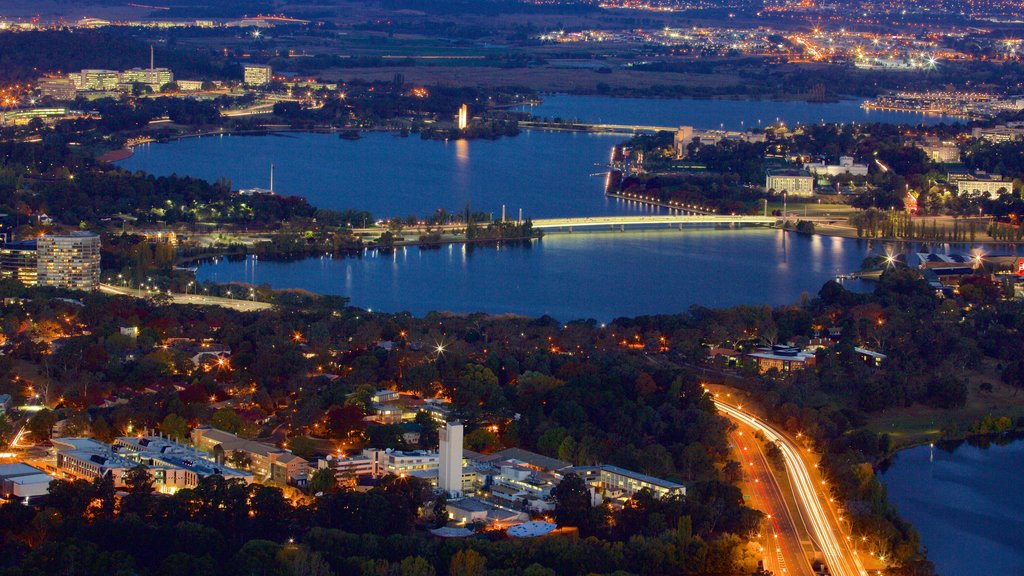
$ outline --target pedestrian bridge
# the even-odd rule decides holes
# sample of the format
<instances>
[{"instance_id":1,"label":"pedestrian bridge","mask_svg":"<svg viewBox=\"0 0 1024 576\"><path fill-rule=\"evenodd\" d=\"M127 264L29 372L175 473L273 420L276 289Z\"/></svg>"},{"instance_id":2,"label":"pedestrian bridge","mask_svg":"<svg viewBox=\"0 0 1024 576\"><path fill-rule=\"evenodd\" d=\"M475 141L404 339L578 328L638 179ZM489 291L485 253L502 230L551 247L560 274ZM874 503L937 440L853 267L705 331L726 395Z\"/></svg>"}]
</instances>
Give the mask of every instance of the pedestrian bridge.
<instances>
[{"instance_id":1,"label":"pedestrian bridge","mask_svg":"<svg viewBox=\"0 0 1024 576\"><path fill-rule=\"evenodd\" d=\"M627 227L680 227L684 225L748 224L761 225L775 225L781 221L780 217L766 216L693 215L682 215L675 215L584 217L570 218L536 219L532 221L532 228L548 232L572 232L576 229L595 229L602 228L623 230Z\"/></svg>"}]
</instances>

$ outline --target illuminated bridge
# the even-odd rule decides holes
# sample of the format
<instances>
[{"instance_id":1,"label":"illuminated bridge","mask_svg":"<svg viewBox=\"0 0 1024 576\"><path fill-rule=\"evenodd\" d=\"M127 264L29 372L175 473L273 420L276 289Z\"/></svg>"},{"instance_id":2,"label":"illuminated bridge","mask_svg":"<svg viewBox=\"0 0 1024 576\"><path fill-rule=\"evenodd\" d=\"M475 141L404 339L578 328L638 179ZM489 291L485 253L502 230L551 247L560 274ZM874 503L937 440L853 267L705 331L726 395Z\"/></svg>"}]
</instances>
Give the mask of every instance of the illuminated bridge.
<instances>
[{"instance_id":1,"label":"illuminated bridge","mask_svg":"<svg viewBox=\"0 0 1024 576\"><path fill-rule=\"evenodd\" d=\"M685 225L725 225L748 224L774 226L781 221L781 217L767 216L691 215L665 215L643 216L639 215L540 219L532 220L532 228L549 232L572 232L579 229L590 230L603 228L612 230L617 229L623 230L627 227L681 227Z\"/></svg>"},{"instance_id":2,"label":"illuminated bridge","mask_svg":"<svg viewBox=\"0 0 1024 576\"><path fill-rule=\"evenodd\" d=\"M523 129L603 133L622 134L675 132L680 128L677 126L624 125L616 124L603 124L568 122L519 121L518 126Z\"/></svg>"}]
</instances>

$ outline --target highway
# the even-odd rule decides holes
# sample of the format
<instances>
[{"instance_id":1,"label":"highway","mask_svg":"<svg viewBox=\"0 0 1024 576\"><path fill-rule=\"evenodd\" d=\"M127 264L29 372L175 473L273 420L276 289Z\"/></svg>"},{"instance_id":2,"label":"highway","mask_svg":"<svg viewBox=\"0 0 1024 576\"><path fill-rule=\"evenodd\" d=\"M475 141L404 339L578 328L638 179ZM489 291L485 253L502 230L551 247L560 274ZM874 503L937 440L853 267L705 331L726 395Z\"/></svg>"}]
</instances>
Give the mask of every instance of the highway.
<instances>
[{"instance_id":1,"label":"highway","mask_svg":"<svg viewBox=\"0 0 1024 576\"><path fill-rule=\"evenodd\" d=\"M829 497L820 480L816 482L807 461L801 454L800 448L783 432L762 420L716 398L716 407L727 416L742 425L761 432L768 441L776 443L781 450L791 488L800 508L801 523L806 523L807 530L833 576L863 576L867 574L853 550L839 528L839 518L834 509L829 503Z\"/></svg>"},{"instance_id":2,"label":"highway","mask_svg":"<svg viewBox=\"0 0 1024 576\"><path fill-rule=\"evenodd\" d=\"M806 534L806 527L801 524L802 517L794 515L789 502L772 469L759 441L754 436L754 429L737 421L737 428L729 436L744 470L743 492L746 504L766 514L766 519L757 538L765 568L777 576L812 576L811 566L806 557L802 534Z\"/></svg>"}]
</instances>

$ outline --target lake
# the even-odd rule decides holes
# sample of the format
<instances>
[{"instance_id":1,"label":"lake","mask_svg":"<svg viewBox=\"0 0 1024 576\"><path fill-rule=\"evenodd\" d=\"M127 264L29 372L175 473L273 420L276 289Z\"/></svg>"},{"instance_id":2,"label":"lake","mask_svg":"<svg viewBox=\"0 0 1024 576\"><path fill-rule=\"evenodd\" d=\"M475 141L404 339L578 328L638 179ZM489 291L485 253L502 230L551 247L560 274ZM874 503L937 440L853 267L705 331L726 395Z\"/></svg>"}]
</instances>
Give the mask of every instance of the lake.
<instances>
[{"instance_id":1,"label":"lake","mask_svg":"<svg viewBox=\"0 0 1024 576\"><path fill-rule=\"evenodd\" d=\"M922 446L899 452L891 466L881 477L891 500L901 515L918 530L938 573L943 576L1024 576L1024 492L1020 488L1024 467L1024 441L1018 440L1002 447L994 444L987 448L962 444L952 451Z\"/></svg>"},{"instance_id":2,"label":"lake","mask_svg":"<svg viewBox=\"0 0 1024 576\"><path fill-rule=\"evenodd\" d=\"M576 119L587 122L634 125L673 126L688 125L700 129L746 130L767 126L779 121L789 124L836 123L892 123L921 124L954 123L959 120L954 117L904 112L869 110L860 107L863 100L850 99L832 103L809 103L800 101L663 99L618 98L592 96L547 95L541 104L518 108L543 118Z\"/></svg>"},{"instance_id":3,"label":"lake","mask_svg":"<svg viewBox=\"0 0 1024 576\"><path fill-rule=\"evenodd\" d=\"M795 303L804 291L814 295L837 271L848 272L858 268L863 258L878 246L862 241L816 236L804 236L760 227L724 230L704 229L551 234L527 247L470 247L452 244L439 249L400 248L390 255L367 250L362 257L337 258L323 257L280 263L252 257L235 261L222 260L199 267L198 278L217 282L238 281L348 296L356 306L385 311L408 311L420 316L432 310L464 312L513 313L532 316L548 314L562 321L585 318L607 321L616 317L683 312L691 305L716 306Z\"/></svg>"},{"instance_id":4,"label":"lake","mask_svg":"<svg viewBox=\"0 0 1024 576\"><path fill-rule=\"evenodd\" d=\"M765 229L746 228L721 230L697 229L563 235L551 234L530 247L476 248L452 246L437 250L401 249L392 254L365 253L359 258L321 258L284 262L250 260L202 265L197 276L203 280L256 282L349 296L355 305L379 310L424 313L433 310L550 315L563 320L680 312L692 305L779 304L796 302L804 292L814 295L829 278L858 269L863 258L882 249L865 241L803 236ZM141 146L122 166L159 175L178 174L208 179L228 178L235 188L267 187L272 163L276 192L304 196L314 205L327 208L370 210L376 218L430 214L439 209L484 211L499 216L504 205L510 217L538 218L643 213L659 213L657 209L604 196L604 175L612 146L626 136L528 131L516 137L487 141L427 141L372 132L359 141L341 140L337 135L294 133L266 136L215 136ZM568 111L585 120L713 127L777 116L792 123L814 118L843 121L868 115L855 100L829 104L761 101L611 99L595 97L550 96L535 111L550 116Z\"/></svg>"}]
</instances>

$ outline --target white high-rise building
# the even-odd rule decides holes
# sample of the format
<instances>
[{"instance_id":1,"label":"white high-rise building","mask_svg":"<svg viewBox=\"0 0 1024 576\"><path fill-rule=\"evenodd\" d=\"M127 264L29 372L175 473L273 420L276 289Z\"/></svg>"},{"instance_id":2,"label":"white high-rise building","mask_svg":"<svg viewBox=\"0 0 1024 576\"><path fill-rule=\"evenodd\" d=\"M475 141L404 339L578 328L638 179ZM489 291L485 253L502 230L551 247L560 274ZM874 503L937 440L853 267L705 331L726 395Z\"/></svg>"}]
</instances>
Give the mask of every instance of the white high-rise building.
<instances>
[{"instance_id":1,"label":"white high-rise building","mask_svg":"<svg viewBox=\"0 0 1024 576\"><path fill-rule=\"evenodd\" d=\"M459 109L458 114L457 125L459 130L465 130L468 126L469 117L468 114L468 105L463 103Z\"/></svg>"},{"instance_id":2,"label":"white high-rise building","mask_svg":"<svg viewBox=\"0 0 1024 576\"><path fill-rule=\"evenodd\" d=\"M438 473L438 488L449 497L454 498L462 497L463 430L463 425L459 422L449 422L439 432L439 447L440 457Z\"/></svg>"},{"instance_id":3,"label":"white high-rise building","mask_svg":"<svg viewBox=\"0 0 1024 576\"><path fill-rule=\"evenodd\" d=\"M39 286L52 286L80 290L94 290L98 288L100 279L100 236L91 232L77 231L67 235L54 235L40 237L37 241L37 282Z\"/></svg>"}]
</instances>

